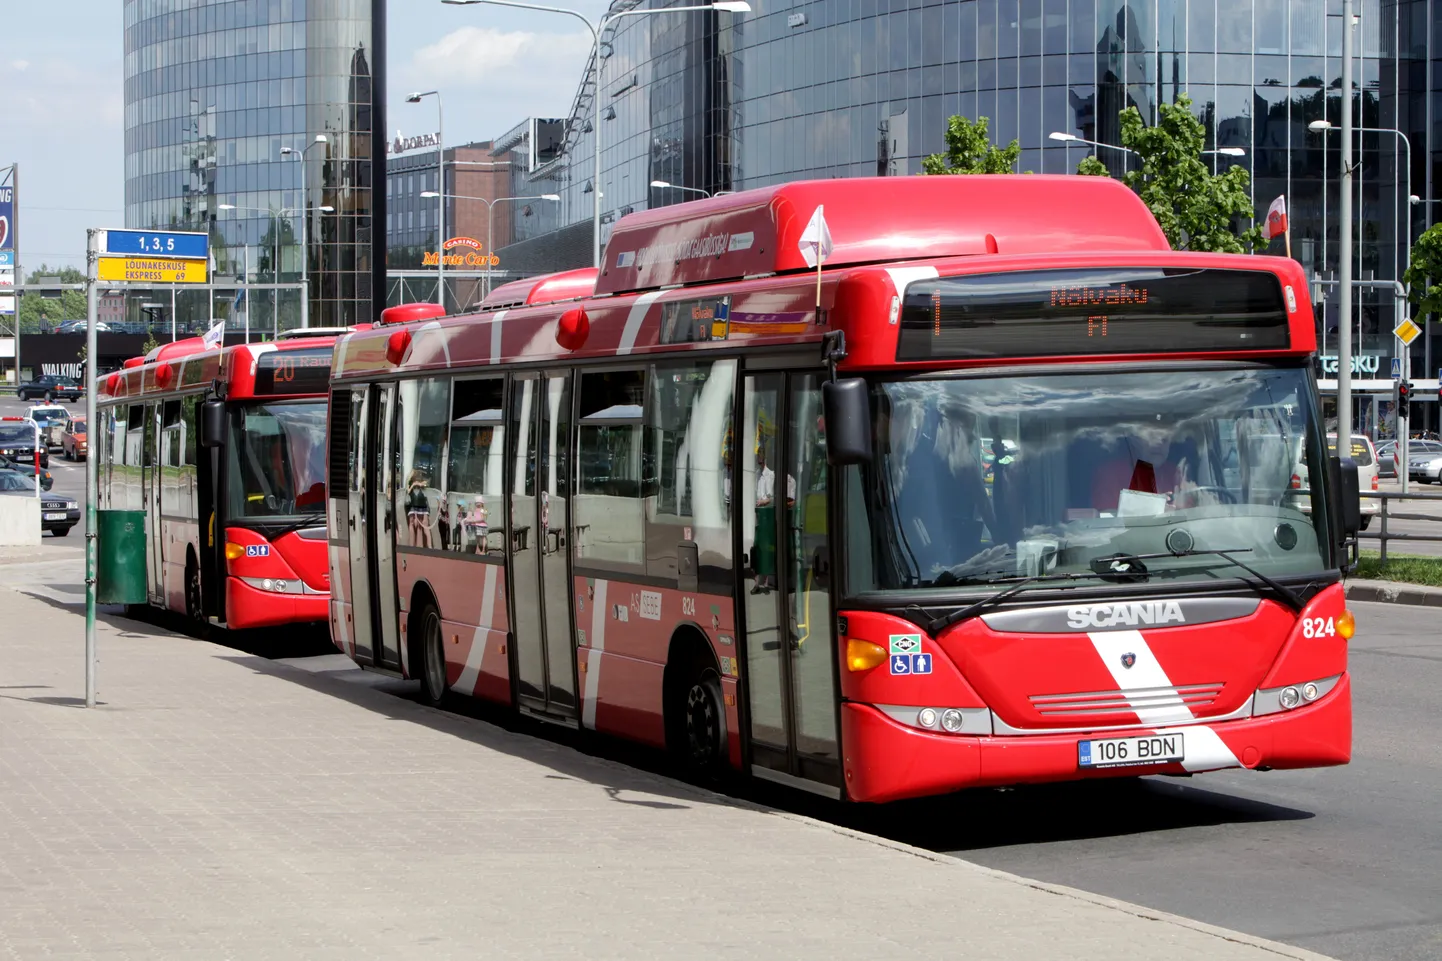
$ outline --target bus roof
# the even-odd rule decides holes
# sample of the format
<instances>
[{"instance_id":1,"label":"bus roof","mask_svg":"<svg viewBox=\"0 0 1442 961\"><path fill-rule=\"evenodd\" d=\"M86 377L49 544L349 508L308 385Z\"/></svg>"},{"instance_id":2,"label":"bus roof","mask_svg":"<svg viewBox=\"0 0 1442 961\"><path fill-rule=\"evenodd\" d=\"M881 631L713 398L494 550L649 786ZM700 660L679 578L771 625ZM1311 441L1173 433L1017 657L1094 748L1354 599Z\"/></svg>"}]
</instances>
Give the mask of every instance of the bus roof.
<instances>
[{"instance_id":1,"label":"bus roof","mask_svg":"<svg viewBox=\"0 0 1442 961\"><path fill-rule=\"evenodd\" d=\"M608 246L607 265L592 297L502 307L502 301L533 300L531 290L584 283L581 271L526 281L504 297L498 287L489 310L346 336L337 347L334 374L340 380L399 371L610 357L664 351L816 344L832 329L846 332L847 370L944 364L949 366L1114 357L1304 355L1315 350L1316 336L1305 274L1295 261L1274 257L1171 251L1146 206L1123 185L1101 177L960 176L845 180L792 184L669 207L622 218ZM1204 294L1209 272L1238 271L1269 276L1268 340L1225 342L1206 337L1207 322L1192 322L1193 346L1171 341L1169 331L1153 325L1142 341L1115 337L1065 346L1018 324L1004 353L920 357L900 346L900 330L917 307L908 304L907 289L918 282L1010 274L1023 284L1084 284L1081 298L1110 296L1113 278L1153 276L1175 302L1180 285L1161 281L1191 274ZM836 247L819 272L800 268L799 237L817 206L822 206ZM678 257L681 247L667 247L670 261L635 255L646 244L675 244L678 237L730 237L749 223L751 237L712 245L704 258ZM766 250L769 269L736 278L727 256L759 256ZM666 273L666 289L621 290L645 268L647 283ZM959 281L942 299L968 296L976 282ZM1224 329L1235 320L1228 305L1212 305L1225 322L1210 328ZM1092 271L1093 279L1080 279L1067 271Z\"/></svg>"},{"instance_id":2,"label":"bus roof","mask_svg":"<svg viewBox=\"0 0 1442 961\"><path fill-rule=\"evenodd\" d=\"M1147 206L1128 188L1111 178L1068 176L971 175L892 178L862 178L794 182L639 212L621 219L607 244L604 268L594 287L597 294L619 293L809 269L800 250L801 237L818 208L822 210L835 246L822 265L829 268L963 255L1082 251L1164 251L1170 247Z\"/></svg>"},{"instance_id":3,"label":"bus roof","mask_svg":"<svg viewBox=\"0 0 1442 961\"><path fill-rule=\"evenodd\" d=\"M266 376L278 357L287 357L307 370L329 374L331 352L337 338L333 334L208 349L201 338L191 338L162 345L152 350L139 365L127 367L100 379L97 397L105 399L158 399L161 395L187 393L203 390L219 379L225 386L227 399L247 399L260 396L273 397L319 396L325 393L324 379L318 376L287 379Z\"/></svg>"},{"instance_id":4,"label":"bus roof","mask_svg":"<svg viewBox=\"0 0 1442 961\"><path fill-rule=\"evenodd\" d=\"M481 310L505 309L579 299L590 296L594 293L598 271L593 266L517 280L496 287L485 297L480 306Z\"/></svg>"}]
</instances>

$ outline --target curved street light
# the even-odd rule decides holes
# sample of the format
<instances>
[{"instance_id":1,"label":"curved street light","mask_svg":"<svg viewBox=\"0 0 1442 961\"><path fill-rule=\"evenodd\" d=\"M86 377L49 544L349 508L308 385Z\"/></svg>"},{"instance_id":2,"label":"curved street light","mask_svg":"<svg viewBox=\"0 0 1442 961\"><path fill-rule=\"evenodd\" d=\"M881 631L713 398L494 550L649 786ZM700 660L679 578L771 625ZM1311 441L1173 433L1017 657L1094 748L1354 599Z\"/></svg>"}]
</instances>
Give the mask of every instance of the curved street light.
<instances>
[{"instance_id":1,"label":"curved street light","mask_svg":"<svg viewBox=\"0 0 1442 961\"><path fill-rule=\"evenodd\" d=\"M491 273L490 258L493 254L493 220L492 216L494 205L506 202L514 202L543 200L558 203L562 198L557 194L548 194L520 197L505 197L490 199L481 197L450 194L443 195L437 191L421 191L419 195L423 198L439 198L448 199L473 201L485 204L487 208L487 232L486 293L490 292ZM442 236L438 252L438 262L444 259L445 240Z\"/></svg>"},{"instance_id":2,"label":"curved street light","mask_svg":"<svg viewBox=\"0 0 1442 961\"><path fill-rule=\"evenodd\" d=\"M577 11L564 8L520 2L516 0L441 0L442 4L464 6L484 4L568 15L582 21L592 35L596 76L594 86L598 94L602 87L602 63L600 39L608 25L623 17L705 11L735 13L750 13L752 5L744 0L717 0L704 4L673 7L624 10L604 15L595 24ZM594 267L601 268L601 171L601 157L602 135L598 97L596 115L598 121L593 125L594 147L593 193L594 197L593 224L593 249Z\"/></svg>"},{"instance_id":3,"label":"curved street light","mask_svg":"<svg viewBox=\"0 0 1442 961\"><path fill-rule=\"evenodd\" d=\"M309 326L308 243L307 239L309 212L305 170L306 153L314 146L329 143L326 134L317 134L313 141L298 150L289 146L282 146L280 152L282 157L294 157L300 162L301 216L301 277L302 289L301 322L303 330ZM322 210L329 212L334 208L323 207Z\"/></svg>"},{"instance_id":4,"label":"curved street light","mask_svg":"<svg viewBox=\"0 0 1442 961\"><path fill-rule=\"evenodd\" d=\"M651 187L656 188L695 192L709 198L713 195L704 189L685 186L668 182L663 180L654 180L649 183Z\"/></svg>"}]
</instances>

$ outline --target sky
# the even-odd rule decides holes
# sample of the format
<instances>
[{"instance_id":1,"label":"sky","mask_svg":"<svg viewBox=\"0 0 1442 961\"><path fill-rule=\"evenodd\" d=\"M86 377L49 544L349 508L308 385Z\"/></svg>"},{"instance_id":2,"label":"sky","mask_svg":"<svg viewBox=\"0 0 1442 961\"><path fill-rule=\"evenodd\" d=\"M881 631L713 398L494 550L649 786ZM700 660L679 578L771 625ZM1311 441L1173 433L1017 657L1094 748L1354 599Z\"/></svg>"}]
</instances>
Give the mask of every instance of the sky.
<instances>
[{"instance_id":1,"label":"sky","mask_svg":"<svg viewBox=\"0 0 1442 961\"><path fill-rule=\"evenodd\" d=\"M69 0L63 3L3 0L7 41L0 53L0 167L20 163L20 264L27 274L42 263L83 267L87 227L123 227L123 49L121 0ZM528 117L566 117L590 49L590 32L574 17L489 6L445 6L437 0L389 0L388 138L436 131L436 105L433 97L414 105L403 102L408 91L436 89L443 95L447 145L491 139ZM606 0L550 0L594 20L608 5Z\"/></svg>"}]
</instances>

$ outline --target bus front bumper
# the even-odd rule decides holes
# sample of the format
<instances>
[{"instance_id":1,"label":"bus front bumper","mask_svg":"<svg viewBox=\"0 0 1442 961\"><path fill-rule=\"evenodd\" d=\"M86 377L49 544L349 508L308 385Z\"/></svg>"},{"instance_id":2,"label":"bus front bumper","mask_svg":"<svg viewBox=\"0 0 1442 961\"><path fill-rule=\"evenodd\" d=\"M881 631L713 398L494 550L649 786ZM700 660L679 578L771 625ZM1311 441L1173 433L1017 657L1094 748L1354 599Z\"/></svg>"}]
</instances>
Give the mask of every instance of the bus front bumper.
<instances>
[{"instance_id":1,"label":"bus front bumper","mask_svg":"<svg viewBox=\"0 0 1442 961\"><path fill-rule=\"evenodd\" d=\"M963 789L1108 777L1191 773L1229 768L1270 769L1318 767L1346 764L1350 759L1352 723L1349 675L1343 675L1330 692L1315 702L1286 712L1223 722L1178 725L1165 729L1182 733L1188 751L1184 762L1085 769L1078 766L1079 741L1111 737L1132 737L1153 733L1157 728L1138 728L1101 732L999 736L951 735L920 730L899 722L869 704L843 703L841 714L846 791L850 800L880 802L947 793Z\"/></svg>"},{"instance_id":2,"label":"bus front bumper","mask_svg":"<svg viewBox=\"0 0 1442 961\"><path fill-rule=\"evenodd\" d=\"M266 591L249 585L236 576L227 576L226 581L226 627L233 629L246 629L312 622L327 622L330 597L328 593L289 594Z\"/></svg>"}]
</instances>

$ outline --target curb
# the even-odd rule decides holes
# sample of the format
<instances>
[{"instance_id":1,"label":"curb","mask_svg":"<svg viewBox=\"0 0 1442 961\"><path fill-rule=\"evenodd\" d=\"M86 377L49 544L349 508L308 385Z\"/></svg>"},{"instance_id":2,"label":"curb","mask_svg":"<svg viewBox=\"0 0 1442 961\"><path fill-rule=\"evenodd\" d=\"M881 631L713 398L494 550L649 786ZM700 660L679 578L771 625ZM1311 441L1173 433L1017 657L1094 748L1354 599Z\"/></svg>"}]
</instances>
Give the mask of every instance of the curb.
<instances>
[{"instance_id":1,"label":"curb","mask_svg":"<svg viewBox=\"0 0 1442 961\"><path fill-rule=\"evenodd\" d=\"M1365 581L1346 584L1345 595L1348 600L1400 604L1418 606L1442 607L1442 589L1389 581Z\"/></svg>"}]
</instances>

